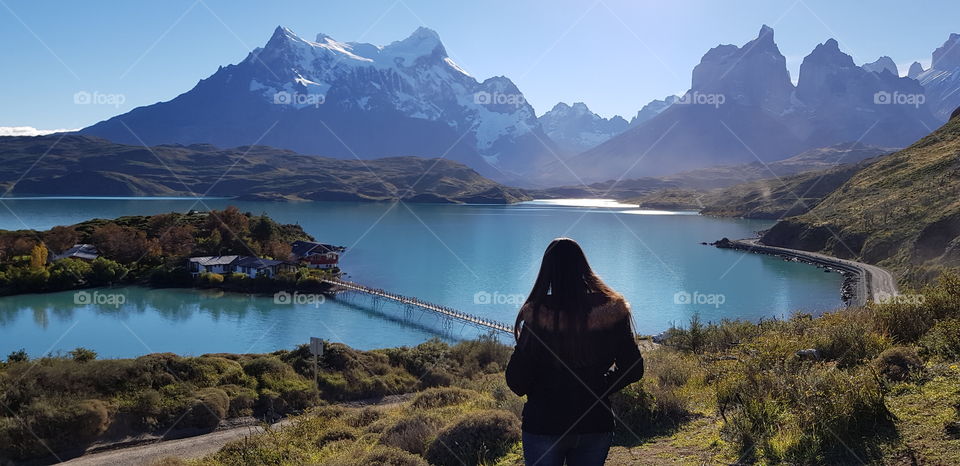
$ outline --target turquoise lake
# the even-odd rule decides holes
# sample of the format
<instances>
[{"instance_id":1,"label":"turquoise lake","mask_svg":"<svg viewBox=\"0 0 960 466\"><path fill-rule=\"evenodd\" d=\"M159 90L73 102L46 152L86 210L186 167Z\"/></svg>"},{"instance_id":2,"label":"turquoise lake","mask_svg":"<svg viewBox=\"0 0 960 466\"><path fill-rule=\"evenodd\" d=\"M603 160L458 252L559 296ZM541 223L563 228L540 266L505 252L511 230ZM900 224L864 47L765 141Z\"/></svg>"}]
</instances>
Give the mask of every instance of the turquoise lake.
<instances>
[{"instance_id":1,"label":"turquoise lake","mask_svg":"<svg viewBox=\"0 0 960 466\"><path fill-rule=\"evenodd\" d=\"M395 203L274 203L211 199L4 199L0 208L0 229L43 229L90 219L238 206L243 211L268 214L282 223L298 223L319 241L348 247L340 262L350 280L512 324L519 304L533 283L544 248L553 237L570 236L582 244L595 270L631 302L637 332L651 334L688 321L695 312L704 320L782 318L796 311L816 313L840 307L841 276L806 265L702 245L722 237L743 238L772 225L769 221L712 218L696 215L640 210L610 203L535 202L509 206L477 205L434 205ZM432 313L406 312L402 306L380 304L359 296L328 299L321 304L275 304L272 296L253 296L197 290L128 287L92 290L100 296L122 296L123 303L76 305L74 292L0 297L0 356L24 347L32 356L68 351L80 345L97 351L101 357L129 357L158 351L194 355L212 352L266 352L295 346L317 336L363 349L417 344L434 336L451 341L473 338L484 332L461 324L446 325Z\"/></svg>"}]
</instances>

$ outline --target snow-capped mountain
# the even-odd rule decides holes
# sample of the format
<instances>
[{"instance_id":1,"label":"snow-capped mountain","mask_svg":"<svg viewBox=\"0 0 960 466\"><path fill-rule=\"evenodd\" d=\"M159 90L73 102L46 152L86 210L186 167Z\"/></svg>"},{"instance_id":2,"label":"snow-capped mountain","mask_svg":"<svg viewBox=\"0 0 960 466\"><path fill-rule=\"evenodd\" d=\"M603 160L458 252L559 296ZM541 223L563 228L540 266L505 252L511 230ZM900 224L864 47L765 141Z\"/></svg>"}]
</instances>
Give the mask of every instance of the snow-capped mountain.
<instances>
[{"instance_id":1,"label":"snow-capped mountain","mask_svg":"<svg viewBox=\"0 0 960 466\"><path fill-rule=\"evenodd\" d=\"M661 100L657 99L650 102L643 107L638 112L629 122L629 127L632 128L645 122L660 114L670 106L677 102L679 97L674 95L670 95Z\"/></svg>"},{"instance_id":2,"label":"snow-capped mountain","mask_svg":"<svg viewBox=\"0 0 960 466\"><path fill-rule=\"evenodd\" d=\"M549 111L539 117L539 122L548 136L566 153L575 154L594 147L627 129L628 123L625 119L617 115L610 118L604 118L594 113L582 102L576 102L571 106L561 101Z\"/></svg>"},{"instance_id":3,"label":"snow-capped mountain","mask_svg":"<svg viewBox=\"0 0 960 466\"><path fill-rule=\"evenodd\" d=\"M932 61L930 69L923 71L915 76L924 88L927 100L932 107L935 115L941 123L947 121L954 110L960 107L960 34L952 33L941 47L937 48L932 55Z\"/></svg>"},{"instance_id":4,"label":"snow-capped mountain","mask_svg":"<svg viewBox=\"0 0 960 466\"><path fill-rule=\"evenodd\" d=\"M882 59L873 64L882 69L880 73L855 65L852 58L840 50L836 41L831 39L820 45L803 60L796 88L791 82L785 59L775 42L773 29L763 25L757 37L742 46L720 45L708 51L693 71L690 90L657 115L598 146L560 164L554 164L543 171L547 177L563 177L572 182L589 182L663 175L703 167L779 160L809 149L853 141L889 147L904 147L939 125L923 101L923 90L916 80L897 76Z\"/></svg>"},{"instance_id":5,"label":"snow-capped mountain","mask_svg":"<svg viewBox=\"0 0 960 466\"><path fill-rule=\"evenodd\" d=\"M876 61L862 65L862 69L873 72L880 73L887 71L895 76L899 76L899 71L894 61L888 56L881 56Z\"/></svg>"},{"instance_id":6,"label":"snow-capped mountain","mask_svg":"<svg viewBox=\"0 0 960 466\"><path fill-rule=\"evenodd\" d=\"M369 158L400 155L441 156L468 164L485 175L508 181L551 158L554 147L542 130L533 110L513 83L507 77L495 77L479 82L450 59L437 33L422 27L405 39L383 46L351 42L339 42L321 33L313 42L298 36L288 29L279 26L264 47L253 50L241 63L223 67L189 91L169 101L139 108L84 129L82 133L104 137L116 142L156 144L173 143L210 143L224 148L257 143L291 149L304 153L346 158Z\"/></svg>"}]
</instances>

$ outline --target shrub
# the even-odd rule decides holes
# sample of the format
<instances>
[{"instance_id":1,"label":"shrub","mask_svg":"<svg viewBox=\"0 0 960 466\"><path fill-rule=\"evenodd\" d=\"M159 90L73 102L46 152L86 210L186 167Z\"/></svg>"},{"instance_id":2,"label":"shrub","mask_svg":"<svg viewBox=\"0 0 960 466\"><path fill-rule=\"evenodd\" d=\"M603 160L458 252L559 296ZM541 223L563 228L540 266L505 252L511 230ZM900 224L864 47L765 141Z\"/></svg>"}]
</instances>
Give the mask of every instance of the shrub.
<instances>
[{"instance_id":1,"label":"shrub","mask_svg":"<svg viewBox=\"0 0 960 466\"><path fill-rule=\"evenodd\" d=\"M723 376L717 385L718 404L724 420L723 431L726 437L734 442L745 459L756 462L763 458L770 463L817 464L843 462L859 459L860 454L849 451L848 446L861 448L865 445L864 438L875 438L891 425L892 416L885 405L883 388L869 371L861 370L851 372L821 365L810 365L797 368L785 366L761 369L748 361Z\"/></svg>"},{"instance_id":2,"label":"shrub","mask_svg":"<svg viewBox=\"0 0 960 466\"><path fill-rule=\"evenodd\" d=\"M635 442L637 435L652 433L681 424L690 416L686 402L671 389L657 386L646 387L643 382L637 382L610 396L610 403L617 422L617 429L615 433L620 441L627 442Z\"/></svg>"},{"instance_id":3,"label":"shrub","mask_svg":"<svg viewBox=\"0 0 960 466\"><path fill-rule=\"evenodd\" d=\"M415 409L429 409L452 405L461 403L473 397L475 393L471 391L455 387L440 387L428 389L418 394L412 401L411 406Z\"/></svg>"},{"instance_id":4,"label":"shrub","mask_svg":"<svg viewBox=\"0 0 960 466\"><path fill-rule=\"evenodd\" d=\"M378 409L372 406L368 406L354 411L345 421L350 425L359 428L368 426L383 417L383 413Z\"/></svg>"},{"instance_id":5,"label":"shrub","mask_svg":"<svg viewBox=\"0 0 960 466\"><path fill-rule=\"evenodd\" d=\"M677 351L667 348L663 348L652 352L645 356L646 362L645 366L649 368L661 386L680 387L687 383L698 370L698 365L694 356L686 355Z\"/></svg>"},{"instance_id":6,"label":"shrub","mask_svg":"<svg viewBox=\"0 0 960 466\"><path fill-rule=\"evenodd\" d=\"M884 351L876 358L871 363L872 367L879 373L888 379L894 381L904 381L908 379L910 375L922 371L923 365L916 353L914 349L906 347L893 347Z\"/></svg>"},{"instance_id":7,"label":"shrub","mask_svg":"<svg viewBox=\"0 0 960 466\"><path fill-rule=\"evenodd\" d=\"M79 347L67 353L72 357L74 361L82 363L91 361L96 359L97 355L98 354L94 351L83 347Z\"/></svg>"},{"instance_id":8,"label":"shrub","mask_svg":"<svg viewBox=\"0 0 960 466\"><path fill-rule=\"evenodd\" d=\"M357 437L357 433L355 429L340 425L335 425L322 431L317 440L317 445L322 446L328 443L345 440L355 440Z\"/></svg>"},{"instance_id":9,"label":"shrub","mask_svg":"<svg viewBox=\"0 0 960 466\"><path fill-rule=\"evenodd\" d=\"M215 428L226 416L230 406L228 396L224 390L217 388L207 388L201 390L196 393L196 397L191 404L190 410L181 423L185 426L189 426L203 428Z\"/></svg>"},{"instance_id":10,"label":"shrub","mask_svg":"<svg viewBox=\"0 0 960 466\"><path fill-rule=\"evenodd\" d=\"M381 434L380 442L385 445L396 447L415 454L423 454L426 450L429 439L433 437L441 427L442 423L438 418L422 413L417 413L411 416L405 417L389 427Z\"/></svg>"},{"instance_id":11,"label":"shrub","mask_svg":"<svg viewBox=\"0 0 960 466\"><path fill-rule=\"evenodd\" d=\"M875 357L889 344L884 338L870 330L865 314L848 311L835 314L823 316L814 332L814 345L823 359L837 361L839 368L851 367L861 362Z\"/></svg>"},{"instance_id":12,"label":"shrub","mask_svg":"<svg viewBox=\"0 0 960 466\"><path fill-rule=\"evenodd\" d=\"M448 465L476 465L493 462L508 452L513 445L520 440L521 433L519 420L510 413L502 411L486 411L466 415L457 422L440 432L427 449L425 456L430 463L443 466Z\"/></svg>"},{"instance_id":13,"label":"shrub","mask_svg":"<svg viewBox=\"0 0 960 466\"><path fill-rule=\"evenodd\" d=\"M199 279L200 283L207 286L216 287L222 285L224 281L224 276L220 274L205 272L199 275Z\"/></svg>"},{"instance_id":14,"label":"shrub","mask_svg":"<svg viewBox=\"0 0 960 466\"><path fill-rule=\"evenodd\" d=\"M960 359L960 319L948 319L937 323L919 342L922 354L927 357L935 357L947 360L956 360Z\"/></svg>"},{"instance_id":15,"label":"shrub","mask_svg":"<svg viewBox=\"0 0 960 466\"><path fill-rule=\"evenodd\" d=\"M10 363L25 362L29 361L29 357L25 349L21 349L11 352L7 357L7 362Z\"/></svg>"},{"instance_id":16,"label":"shrub","mask_svg":"<svg viewBox=\"0 0 960 466\"><path fill-rule=\"evenodd\" d=\"M0 451L6 456L21 459L48 455L50 450L59 451L69 448L81 448L106 431L111 421L110 407L104 402L97 400L81 400L64 402L51 400L36 400L20 412L20 422L10 420L0 424Z\"/></svg>"}]
</instances>

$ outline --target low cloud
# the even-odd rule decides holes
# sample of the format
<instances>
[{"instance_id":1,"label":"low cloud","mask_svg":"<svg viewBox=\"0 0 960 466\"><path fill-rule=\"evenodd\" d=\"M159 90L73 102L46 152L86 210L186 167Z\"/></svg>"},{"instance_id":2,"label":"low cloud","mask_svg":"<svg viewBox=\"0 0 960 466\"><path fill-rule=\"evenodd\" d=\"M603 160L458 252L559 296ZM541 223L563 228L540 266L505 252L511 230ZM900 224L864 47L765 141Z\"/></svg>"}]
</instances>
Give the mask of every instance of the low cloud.
<instances>
[{"instance_id":1,"label":"low cloud","mask_svg":"<svg viewBox=\"0 0 960 466\"><path fill-rule=\"evenodd\" d=\"M27 126L18 126L10 127L0 126L0 136L33 136L46 135L55 133L79 131L79 129L55 129L49 130L39 129Z\"/></svg>"}]
</instances>

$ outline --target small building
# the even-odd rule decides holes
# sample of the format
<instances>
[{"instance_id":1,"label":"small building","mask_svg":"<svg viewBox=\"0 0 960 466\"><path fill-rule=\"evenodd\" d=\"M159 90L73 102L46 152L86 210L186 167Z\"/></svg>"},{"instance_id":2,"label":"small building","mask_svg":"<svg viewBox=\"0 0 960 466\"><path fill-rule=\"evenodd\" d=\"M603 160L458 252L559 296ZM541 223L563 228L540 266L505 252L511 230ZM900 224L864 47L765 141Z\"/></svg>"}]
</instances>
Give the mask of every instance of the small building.
<instances>
[{"instance_id":1,"label":"small building","mask_svg":"<svg viewBox=\"0 0 960 466\"><path fill-rule=\"evenodd\" d=\"M279 273L296 270L296 265L288 262L250 256L228 255L226 256L209 256L191 257L189 260L190 272L194 276L204 273L226 274L237 273L245 274L251 278L262 276L272 278Z\"/></svg>"},{"instance_id":2,"label":"small building","mask_svg":"<svg viewBox=\"0 0 960 466\"><path fill-rule=\"evenodd\" d=\"M343 252L344 248L322 243L307 241L295 241L291 246L291 252L293 259L310 268L321 269L326 269L333 268L338 266L340 253Z\"/></svg>"},{"instance_id":3,"label":"small building","mask_svg":"<svg viewBox=\"0 0 960 466\"><path fill-rule=\"evenodd\" d=\"M75 244L74 246L59 254L53 256L50 260L51 262L63 259L70 258L78 259L86 261L91 261L99 257L99 251L91 244Z\"/></svg>"}]
</instances>

